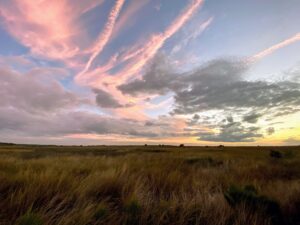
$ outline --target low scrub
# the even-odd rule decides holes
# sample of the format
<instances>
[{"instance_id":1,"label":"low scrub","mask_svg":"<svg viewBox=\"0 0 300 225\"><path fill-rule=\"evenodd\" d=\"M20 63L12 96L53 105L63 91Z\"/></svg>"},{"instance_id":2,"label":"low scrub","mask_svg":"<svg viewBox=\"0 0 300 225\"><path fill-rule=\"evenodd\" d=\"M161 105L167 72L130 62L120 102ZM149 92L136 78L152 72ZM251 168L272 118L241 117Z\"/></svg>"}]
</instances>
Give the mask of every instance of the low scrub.
<instances>
[{"instance_id":1,"label":"low scrub","mask_svg":"<svg viewBox=\"0 0 300 225\"><path fill-rule=\"evenodd\" d=\"M31 212L27 212L27 213L20 217L17 221L17 225L42 225L43 223L41 217L37 214Z\"/></svg>"},{"instance_id":2,"label":"low scrub","mask_svg":"<svg viewBox=\"0 0 300 225\"><path fill-rule=\"evenodd\" d=\"M236 209L242 206L246 207L246 209L247 209L254 212L260 212L267 217L270 218L271 224L281 225L283 223L282 216L279 204L275 201L263 195L259 195L256 189L251 185L249 185L242 188L240 188L236 186L230 186L229 188L224 194L225 199L226 199L230 206Z\"/></svg>"},{"instance_id":3,"label":"low scrub","mask_svg":"<svg viewBox=\"0 0 300 225\"><path fill-rule=\"evenodd\" d=\"M206 157L204 158L189 158L185 160L185 163L191 165L206 167L210 167L210 166L212 167L221 166L223 165L223 161L219 160L216 160L210 157Z\"/></svg>"}]
</instances>

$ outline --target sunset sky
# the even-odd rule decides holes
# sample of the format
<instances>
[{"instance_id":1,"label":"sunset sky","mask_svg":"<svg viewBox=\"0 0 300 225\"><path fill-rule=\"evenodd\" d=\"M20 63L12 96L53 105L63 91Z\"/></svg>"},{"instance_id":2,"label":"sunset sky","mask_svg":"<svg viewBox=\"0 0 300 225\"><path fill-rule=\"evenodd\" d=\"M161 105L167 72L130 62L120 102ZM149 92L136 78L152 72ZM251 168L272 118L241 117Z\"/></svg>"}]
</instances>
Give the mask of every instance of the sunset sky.
<instances>
[{"instance_id":1,"label":"sunset sky","mask_svg":"<svg viewBox=\"0 0 300 225\"><path fill-rule=\"evenodd\" d=\"M51 144L177 144L181 143L197 145L300 145L300 0L294 0L139 0L0 0L0 142Z\"/></svg>"}]
</instances>

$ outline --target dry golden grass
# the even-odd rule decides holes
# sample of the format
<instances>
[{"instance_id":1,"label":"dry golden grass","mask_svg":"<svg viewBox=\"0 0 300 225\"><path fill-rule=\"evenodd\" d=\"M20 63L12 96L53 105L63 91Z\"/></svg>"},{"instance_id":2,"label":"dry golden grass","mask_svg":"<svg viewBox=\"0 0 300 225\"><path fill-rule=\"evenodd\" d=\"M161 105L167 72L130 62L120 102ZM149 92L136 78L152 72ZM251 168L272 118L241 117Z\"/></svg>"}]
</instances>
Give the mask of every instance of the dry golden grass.
<instances>
[{"instance_id":1,"label":"dry golden grass","mask_svg":"<svg viewBox=\"0 0 300 225\"><path fill-rule=\"evenodd\" d=\"M0 145L0 224L35 225L81 225L106 224L110 225L127 224L156 225L160 224L173 225L190 225L194 224L215 225L256 225L279 224L295 225L300 223L300 147L228 147L222 148L186 147L182 148L166 146L142 146L121 146L67 147L44 146ZM235 185L239 189L238 196L242 196L232 205L223 195L233 195L229 190ZM271 202L279 206L278 217L267 211L265 202ZM272 158L269 153L272 149L282 153L283 158ZM256 190L255 194L242 190L247 185Z\"/></svg>"}]
</instances>

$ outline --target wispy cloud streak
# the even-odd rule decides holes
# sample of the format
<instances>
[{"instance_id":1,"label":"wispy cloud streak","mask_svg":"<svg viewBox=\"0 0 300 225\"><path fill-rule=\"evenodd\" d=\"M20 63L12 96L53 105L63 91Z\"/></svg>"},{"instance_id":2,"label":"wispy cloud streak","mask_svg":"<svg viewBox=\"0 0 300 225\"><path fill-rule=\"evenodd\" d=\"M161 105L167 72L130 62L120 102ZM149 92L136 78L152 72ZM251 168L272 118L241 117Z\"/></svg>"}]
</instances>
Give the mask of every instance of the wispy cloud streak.
<instances>
[{"instance_id":1,"label":"wispy cloud streak","mask_svg":"<svg viewBox=\"0 0 300 225\"><path fill-rule=\"evenodd\" d=\"M283 41L268 48L256 54L250 58L250 61L256 61L261 59L284 47L285 47L294 43L300 41L300 33L297 33L297 34Z\"/></svg>"},{"instance_id":2,"label":"wispy cloud streak","mask_svg":"<svg viewBox=\"0 0 300 225\"><path fill-rule=\"evenodd\" d=\"M196 39L199 36L210 26L214 19L214 17L211 17L208 19L195 29L193 26L193 31L188 35L178 44L172 49L172 53L176 53L180 51L184 47L192 40Z\"/></svg>"},{"instance_id":3,"label":"wispy cloud streak","mask_svg":"<svg viewBox=\"0 0 300 225\"><path fill-rule=\"evenodd\" d=\"M126 0L117 0L117 1L114 6L109 15L108 20L104 28L103 32L99 35L98 39L92 49L92 54L84 68L79 75L80 76L84 75L90 68L92 64L95 59L103 50L109 41L113 31L115 24L123 5L124 5L125 1Z\"/></svg>"},{"instance_id":4,"label":"wispy cloud streak","mask_svg":"<svg viewBox=\"0 0 300 225\"><path fill-rule=\"evenodd\" d=\"M124 11L120 16L118 20L115 25L115 29L113 30L112 39L118 36L120 33L124 28L128 28L130 26L136 21L138 21L136 17L137 13L151 1L149 0L133 0L135 1L130 1L128 6L124 9Z\"/></svg>"},{"instance_id":5,"label":"wispy cloud streak","mask_svg":"<svg viewBox=\"0 0 300 225\"><path fill-rule=\"evenodd\" d=\"M107 76L107 73L95 73L91 70L88 75L86 68L84 71L86 74L81 73L77 76L76 80L80 83L88 84L94 87L99 87L103 86L103 83L114 83L115 87L119 85L125 81L132 76L138 76L141 69L155 56L158 51L170 37L172 37L193 15L199 8L203 4L204 0L193 0L188 6L171 24L164 32L157 34L152 35L146 43L140 43L130 48L117 59L114 65L115 66L126 61L127 61L127 65L121 69L118 73L113 76ZM90 80L87 83L86 77ZM104 68L108 68L105 65Z\"/></svg>"},{"instance_id":6,"label":"wispy cloud streak","mask_svg":"<svg viewBox=\"0 0 300 225\"><path fill-rule=\"evenodd\" d=\"M164 45L165 41L175 34L192 16L201 5L204 1L202 0L193 0L191 4L184 10L180 16L175 19L175 20L163 33L155 35L152 36L146 46L136 51L140 53L138 56L140 56L134 61L133 65L131 65L124 71L122 71L122 79L126 79L131 75L138 72L141 68L143 68L146 63L153 58L159 49Z\"/></svg>"}]
</instances>

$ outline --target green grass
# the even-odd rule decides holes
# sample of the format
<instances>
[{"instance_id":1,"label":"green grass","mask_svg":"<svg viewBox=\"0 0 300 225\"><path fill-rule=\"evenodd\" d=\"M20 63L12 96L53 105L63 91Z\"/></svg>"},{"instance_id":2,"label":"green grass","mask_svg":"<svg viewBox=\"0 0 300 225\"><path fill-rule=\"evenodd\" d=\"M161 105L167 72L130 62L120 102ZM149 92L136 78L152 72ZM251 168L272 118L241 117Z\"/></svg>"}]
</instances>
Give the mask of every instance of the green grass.
<instances>
[{"instance_id":1,"label":"green grass","mask_svg":"<svg viewBox=\"0 0 300 225\"><path fill-rule=\"evenodd\" d=\"M95 225L100 224L117 225L122 224L159 225L197 225L259 225L276 224L296 225L300 223L300 147L207 147L137 146L108 146L72 147L21 145L0 145L0 224L11 225L27 224L52 225ZM282 158L270 157L270 150L281 152Z\"/></svg>"}]
</instances>

